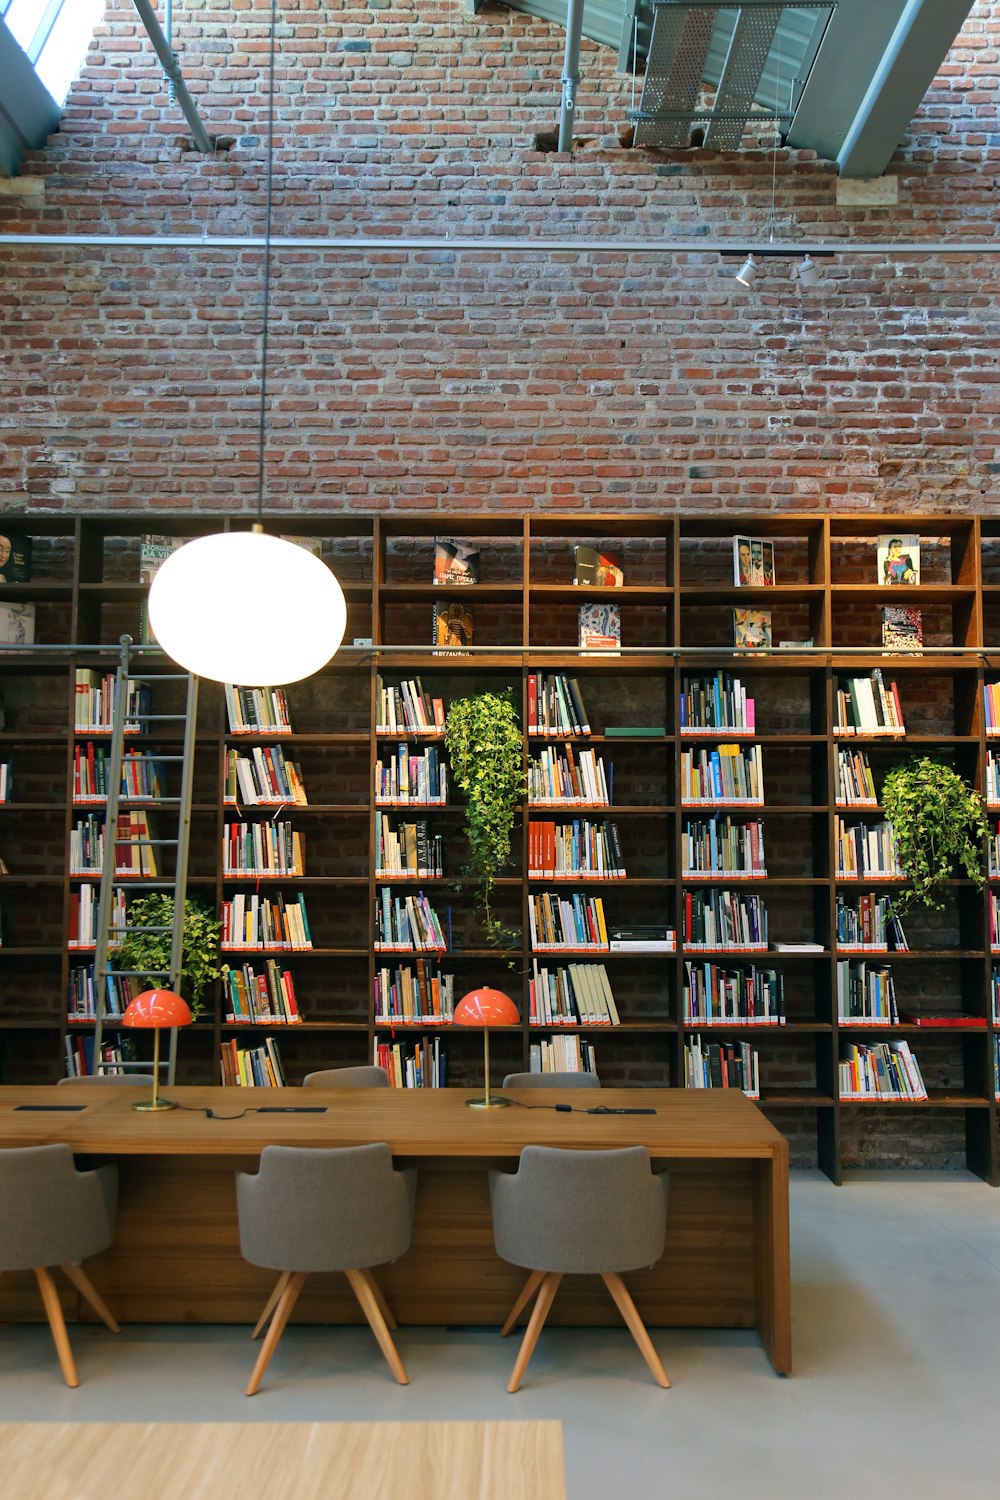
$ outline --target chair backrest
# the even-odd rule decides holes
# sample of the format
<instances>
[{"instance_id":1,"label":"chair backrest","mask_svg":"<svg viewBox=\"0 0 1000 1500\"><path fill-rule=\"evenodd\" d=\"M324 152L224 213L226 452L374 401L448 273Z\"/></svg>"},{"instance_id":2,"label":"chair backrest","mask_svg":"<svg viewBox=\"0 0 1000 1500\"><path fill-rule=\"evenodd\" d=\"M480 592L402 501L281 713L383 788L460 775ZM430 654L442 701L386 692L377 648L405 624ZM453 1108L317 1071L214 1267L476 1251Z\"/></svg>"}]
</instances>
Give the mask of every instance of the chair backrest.
<instances>
[{"instance_id":1,"label":"chair backrest","mask_svg":"<svg viewBox=\"0 0 1000 1500\"><path fill-rule=\"evenodd\" d=\"M273 1269L307 1272L354 1269L387 1263L403 1254L410 1245L415 1173L394 1171L389 1145L378 1143L354 1147L325 1149L267 1146L262 1150L258 1174L237 1173L237 1193L242 1251L247 1261Z\"/></svg>"},{"instance_id":2,"label":"chair backrest","mask_svg":"<svg viewBox=\"0 0 1000 1500\"><path fill-rule=\"evenodd\" d=\"M385 1069L374 1065L359 1065L318 1071L307 1074L303 1080L303 1086L327 1088L352 1088L357 1089L391 1087L389 1076Z\"/></svg>"},{"instance_id":3,"label":"chair backrest","mask_svg":"<svg viewBox=\"0 0 1000 1500\"><path fill-rule=\"evenodd\" d=\"M77 1172L71 1150L66 1144L0 1149L0 1270L28 1269L76 1262L107 1248L113 1239L117 1189L117 1171L112 1165L90 1172Z\"/></svg>"},{"instance_id":4,"label":"chair backrest","mask_svg":"<svg viewBox=\"0 0 1000 1500\"><path fill-rule=\"evenodd\" d=\"M666 1182L652 1172L648 1152L641 1146L610 1150L568 1150L529 1145L522 1150L516 1174L491 1173L491 1191L496 1249L503 1259L526 1268L571 1274L627 1271L651 1265L662 1256L665 1238Z\"/></svg>"},{"instance_id":5,"label":"chair backrest","mask_svg":"<svg viewBox=\"0 0 1000 1500\"><path fill-rule=\"evenodd\" d=\"M548 1072L544 1073L526 1072L508 1074L503 1081L502 1088L600 1088L600 1080L597 1075L589 1072L577 1072Z\"/></svg>"},{"instance_id":6,"label":"chair backrest","mask_svg":"<svg viewBox=\"0 0 1000 1500\"><path fill-rule=\"evenodd\" d=\"M102 1074L67 1077L58 1080L59 1085L68 1084L103 1084L136 1086L141 1085L151 1086L155 1080L151 1074Z\"/></svg>"}]
</instances>

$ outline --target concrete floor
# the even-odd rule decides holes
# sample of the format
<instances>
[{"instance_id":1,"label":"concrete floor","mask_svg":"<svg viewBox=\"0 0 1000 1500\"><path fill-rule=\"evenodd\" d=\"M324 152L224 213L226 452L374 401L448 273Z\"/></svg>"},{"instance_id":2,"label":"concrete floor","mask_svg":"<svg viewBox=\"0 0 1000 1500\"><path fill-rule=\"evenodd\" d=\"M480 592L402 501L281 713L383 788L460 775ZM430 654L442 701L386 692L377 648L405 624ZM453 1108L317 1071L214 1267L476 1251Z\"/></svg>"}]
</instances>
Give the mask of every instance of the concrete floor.
<instances>
[{"instance_id":1,"label":"concrete floor","mask_svg":"<svg viewBox=\"0 0 1000 1500\"><path fill-rule=\"evenodd\" d=\"M745 1500L864 1500L905 1495L906 1500L995 1500L997 1494L1000 1370L1000 1195L969 1176L869 1174L838 1190L816 1174L793 1177L794 1377L774 1377L754 1334L658 1331L654 1337L674 1386L665 1393L656 1388L625 1330L555 1330L544 1332L519 1396L504 1392L515 1349L490 1330L402 1329L398 1342L413 1384L397 1388L366 1330L293 1328L286 1334L259 1395L249 1401L241 1394L254 1358L246 1330L229 1328L128 1327L117 1340L98 1327L71 1329L82 1385L74 1392L63 1387L46 1327L23 1326L0 1329L0 1420L239 1420L553 1418L564 1422L569 1500L669 1500L736 1495Z\"/></svg>"}]
</instances>

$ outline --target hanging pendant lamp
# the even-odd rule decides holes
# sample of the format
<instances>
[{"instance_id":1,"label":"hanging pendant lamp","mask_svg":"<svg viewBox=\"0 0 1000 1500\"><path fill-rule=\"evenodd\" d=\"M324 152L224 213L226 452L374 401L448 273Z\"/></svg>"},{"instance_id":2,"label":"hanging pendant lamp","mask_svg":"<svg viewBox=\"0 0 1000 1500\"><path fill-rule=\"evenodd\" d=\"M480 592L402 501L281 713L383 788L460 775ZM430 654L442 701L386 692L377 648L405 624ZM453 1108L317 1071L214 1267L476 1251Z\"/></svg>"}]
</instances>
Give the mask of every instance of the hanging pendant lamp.
<instances>
[{"instance_id":1,"label":"hanging pendant lamp","mask_svg":"<svg viewBox=\"0 0 1000 1500\"><path fill-rule=\"evenodd\" d=\"M184 669L210 680L253 686L274 686L296 681L319 671L341 646L348 616L343 592L333 572L309 550L263 532L271 223L274 128L276 0L272 0L268 86L268 133L260 391L258 441L257 523L250 532L219 532L190 541L173 553L157 572L150 589L148 609L151 629L165 652Z\"/></svg>"}]
</instances>

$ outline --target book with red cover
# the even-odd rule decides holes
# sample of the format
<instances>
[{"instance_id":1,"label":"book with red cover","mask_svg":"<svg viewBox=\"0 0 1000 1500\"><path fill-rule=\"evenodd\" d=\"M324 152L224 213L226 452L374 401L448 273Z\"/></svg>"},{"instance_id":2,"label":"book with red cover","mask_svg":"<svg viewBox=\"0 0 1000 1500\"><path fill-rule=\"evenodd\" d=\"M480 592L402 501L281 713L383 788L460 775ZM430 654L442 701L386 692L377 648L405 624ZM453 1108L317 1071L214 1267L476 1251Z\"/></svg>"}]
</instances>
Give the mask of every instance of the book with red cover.
<instances>
[{"instance_id":1,"label":"book with red cover","mask_svg":"<svg viewBox=\"0 0 1000 1500\"><path fill-rule=\"evenodd\" d=\"M921 1015L905 1012L900 1015L901 1023L930 1029L969 1028L985 1029L987 1024L985 1017L966 1015Z\"/></svg>"}]
</instances>

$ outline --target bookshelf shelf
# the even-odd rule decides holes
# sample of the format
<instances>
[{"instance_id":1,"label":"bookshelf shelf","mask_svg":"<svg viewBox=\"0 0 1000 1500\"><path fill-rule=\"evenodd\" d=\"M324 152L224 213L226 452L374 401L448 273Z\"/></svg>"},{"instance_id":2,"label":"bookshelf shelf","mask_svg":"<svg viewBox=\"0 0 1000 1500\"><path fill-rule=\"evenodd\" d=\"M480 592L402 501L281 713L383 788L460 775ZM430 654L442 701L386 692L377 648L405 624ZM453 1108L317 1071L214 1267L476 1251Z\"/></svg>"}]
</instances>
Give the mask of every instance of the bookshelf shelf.
<instances>
[{"instance_id":1,"label":"bookshelf shelf","mask_svg":"<svg viewBox=\"0 0 1000 1500\"><path fill-rule=\"evenodd\" d=\"M838 1181L852 1154L853 1109L930 1108L954 1117L972 1171L1000 1181L1000 1142L993 1062L992 981L1000 950L990 943L989 901L1000 875L981 894L968 879L948 883L943 914L906 919L907 952L837 949L836 900L900 890L903 878L837 876L834 819L869 828L885 816L881 803L837 802L837 750L866 755L878 790L888 766L922 753L946 757L976 786L987 785L983 685L1000 681L1000 521L967 516L906 517L907 533L921 536L921 583L900 588L876 581L876 543L900 522L880 515L334 515L288 519L301 535L318 536L349 600L348 645L317 677L288 689L292 726L238 733L228 730L222 692L203 685L191 864L193 893L218 907L237 896L307 900L314 947L226 949L222 962L259 973L269 961L293 975L302 1022L228 1022L221 984L181 1056L181 1081L213 1080L219 1043L247 1032L276 1035L290 1083L321 1066L371 1061L376 1038L438 1036L451 1048L449 1083L478 1085L478 1047L445 1024L375 1021L375 976L426 968L464 990L487 982L513 995L523 1024L496 1036L497 1068L525 1068L534 1042L550 1036L594 1046L604 1081L683 1079L684 1038L746 1040L761 1056L761 1107L779 1112L802 1153ZM0 659L0 763L10 763L13 799L0 803L0 851L13 873L0 877L7 993L0 984L0 1039L9 1076L51 1083L63 1068L63 1040L89 1023L59 1019L72 970L85 966L91 949L66 944L69 896L95 884L88 873L69 875L68 835L73 822L102 812L102 801L71 798L73 746L108 736L71 726L75 668L112 671L122 630L137 634L147 587L139 582L140 541L151 530L182 538L246 525L245 518L95 515L10 518L34 539L33 579L0 587L0 599L38 603L37 642L66 649ZM416 757L432 747L446 764L441 729L392 731L374 717L377 681L395 685L415 677L447 706L463 694L510 688L522 725L527 725L528 677L541 672L576 679L592 726L590 735L523 735L524 765L545 749L591 751L614 770L611 803L522 801L516 813L511 864L493 892L502 923L520 936L499 951L485 944L477 921L458 792L443 805L374 801L374 766L406 742ZM954 1081L922 1101L841 1101L835 1089L842 1037L908 1039L930 1082ZM609 932L634 926L679 934L669 951L530 946L527 903L548 891L567 901L601 900ZM680 1021L687 970L774 974L784 983L787 1025ZM616 824L626 877L532 873L527 857L530 822ZM945 1029L836 1020L838 963L866 963L893 971L901 1011L957 1009L970 1023ZM535 968L551 972L606 969L622 1024L530 1024L529 1000ZM278 745L301 766L309 803L225 804L226 751ZM223 872L221 843L229 821L259 825L278 814L305 837L305 875ZM760 747L765 801L681 798L681 760L729 744ZM683 943L685 896L720 899L730 893L767 909L766 943L714 946ZM690 823L762 830L767 876L684 871L683 840ZM838 682L877 670L898 685L906 734L842 734L836 723ZM445 877L391 875L375 868L375 808L392 823L424 822L445 844ZM680 726L685 678L737 678L757 705L752 730ZM448 948L395 951L377 948L376 907L422 893L441 921ZM480 582L463 587L431 583L435 539L444 533L478 543ZM622 654L579 654L578 609L593 599L620 609ZM470 653L441 655L430 644L434 603L465 600L476 617ZM926 628L923 654L889 653L881 642L881 610L890 606L921 610ZM574 585L574 547L592 545L617 555L626 580L617 590ZM734 584L733 535L773 544L775 584ZM734 648L734 609L770 612L774 648ZM180 730L152 723L129 744L173 750ZM20 874L33 820L47 851ZM170 808L168 796L129 799L124 809ZM121 876L121 889L154 889L164 881ZM819 949L778 951L774 944L809 941Z\"/></svg>"}]
</instances>

